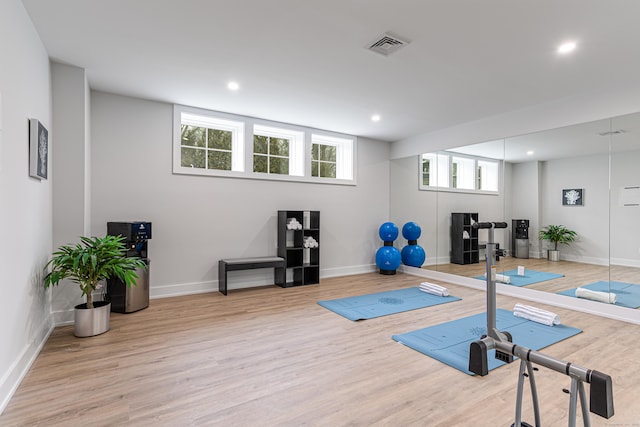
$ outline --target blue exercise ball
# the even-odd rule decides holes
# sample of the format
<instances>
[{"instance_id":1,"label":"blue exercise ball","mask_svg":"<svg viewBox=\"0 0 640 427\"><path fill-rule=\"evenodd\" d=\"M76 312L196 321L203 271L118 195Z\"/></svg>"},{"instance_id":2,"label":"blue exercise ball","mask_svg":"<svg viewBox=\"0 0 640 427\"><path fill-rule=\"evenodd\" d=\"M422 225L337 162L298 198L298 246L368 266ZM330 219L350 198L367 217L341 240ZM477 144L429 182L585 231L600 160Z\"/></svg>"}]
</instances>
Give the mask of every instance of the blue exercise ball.
<instances>
[{"instance_id":1,"label":"blue exercise ball","mask_svg":"<svg viewBox=\"0 0 640 427\"><path fill-rule=\"evenodd\" d=\"M421 233L421 229L419 225L417 223L413 222L408 222L403 226L402 230L402 234L405 239L410 240L416 240L420 237Z\"/></svg>"},{"instance_id":2,"label":"blue exercise ball","mask_svg":"<svg viewBox=\"0 0 640 427\"><path fill-rule=\"evenodd\" d=\"M402 263L409 266L416 267L422 267L423 264L426 258L426 254L424 250L421 246L416 244L417 245L407 245L402 249L401 254Z\"/></svg>"},{"instance_id":3,"label":"blue exercise ball","mask_svg":"<svg viewBox=\"0 0 640 427\"><path fill-rule=\"evenodd\" d=\"M378 267L382 270L393 271L397 269L400 265L402 261L400 251L396 248L392 246L383 246L377 250L376 255L376 263Z\"/></svg>"},{"instance_id":4,"label":"blue exercise ball","mask_svg":"<svg viewBox=\"0 0 640 427\"><path fill-rule=\"evenodd\" d=\"M379 231L379 235L382 240L386 242L391 242L397 239L399 230L396 224L392 222L385 222L380 226Z\"/></svg>"}]
</instances>

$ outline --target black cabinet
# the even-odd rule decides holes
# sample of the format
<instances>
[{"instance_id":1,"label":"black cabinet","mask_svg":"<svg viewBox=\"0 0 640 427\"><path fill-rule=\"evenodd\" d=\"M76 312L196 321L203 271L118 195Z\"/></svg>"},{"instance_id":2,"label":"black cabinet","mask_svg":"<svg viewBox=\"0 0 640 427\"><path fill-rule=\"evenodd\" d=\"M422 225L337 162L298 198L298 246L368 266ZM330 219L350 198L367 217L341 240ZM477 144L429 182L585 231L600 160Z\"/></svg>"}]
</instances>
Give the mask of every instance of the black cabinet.
<instances>
[{"instance_id":1,"label":"black cabinet","mask_svg":"<svg viewBox=\"0 0 640 427\"><path fill-rule=\"evenodd\" d=\"M451 213L451 247L450 262L454 264L466 264L479 263L478 230L472 226L478 221L478 213Z\"/></svg>"},{"instance_id":2,"label":"black cabinet","mask_svg":"<svg viewBox=\"0 0 640 427\"><path fill-rule=\"evenodd\" d=\"M288 210L286 211L278 211L278 256L285 259L286 274L287 278L286 287L316 284L320 282L320 211L306 211Z\"/></svg>"}]
</instances>

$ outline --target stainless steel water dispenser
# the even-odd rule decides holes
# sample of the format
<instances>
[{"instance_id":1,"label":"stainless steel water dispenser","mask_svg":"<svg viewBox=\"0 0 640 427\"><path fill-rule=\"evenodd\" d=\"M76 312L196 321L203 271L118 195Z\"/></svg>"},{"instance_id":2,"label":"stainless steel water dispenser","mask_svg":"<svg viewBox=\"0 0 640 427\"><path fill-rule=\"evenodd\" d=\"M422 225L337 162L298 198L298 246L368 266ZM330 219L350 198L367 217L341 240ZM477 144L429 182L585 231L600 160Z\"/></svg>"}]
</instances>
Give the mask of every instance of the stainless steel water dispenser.
<instances>
[{"instance_id":1,"label":"stainless steel water dispenser","mask_svg":"<svg viewBox=\"0 0 640 427\"><path fill-rule=\"evenodd\" d=\"M529 258L529 220L523 219L514 219L512 222L512 256L516 258Z\"/></svg>"},{"instance_id":2,"label":"stainless steel water dispenser","mask_svg":"<svg viewBox=\"0 0 640 427\"><path fill-rule=\"evenodd\" d=\"M139 277L136 281L136 285L129 287L123 282L117 278L111 278L107 280L107 297L111 302L111 312L127 313L136 312L149 306L149 272L150 262L148 258L148 240L151 239L151 223L144 221L134 221L130 222L107 222L107 235L122 236L125 238L125 244L127 248L126 257L140 257L147 265L146 269L137 268L136 273Z\"/></svg>"}]
</instances>

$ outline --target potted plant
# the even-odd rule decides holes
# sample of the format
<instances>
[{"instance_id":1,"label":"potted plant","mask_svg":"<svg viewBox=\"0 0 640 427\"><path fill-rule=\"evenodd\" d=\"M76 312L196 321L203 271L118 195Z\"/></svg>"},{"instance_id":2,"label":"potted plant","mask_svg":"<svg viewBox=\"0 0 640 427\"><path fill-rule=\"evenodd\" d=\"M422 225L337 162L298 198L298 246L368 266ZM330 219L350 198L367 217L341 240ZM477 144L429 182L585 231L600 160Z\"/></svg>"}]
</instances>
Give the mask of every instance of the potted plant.
<instances>
[{"instance_id":1,"label":"potted plant","mask_svg":"<svg viewBox=\"0 0 640 427\"><path fill-rule=\"evenodd\" d=\"M550 225L539 231L539 239L546 240L553 243L553 249L548 249L548 260L553 261L559 261L560 259L558 247L558 244L567 244L574 241L576 239L577 233L574 231L567 228L562 225Z\"/></svg>"},{"instance_id":2,"label":"potted plant","mask_svg":"<svg viewBox=\"0 0 640 427\"><path fill-rule=\"evenodd\" d=\"M52 259L46 264L46 268L51 267L51 271L44 278L44 287L59 285L60 281L67 278L79 285L82 295L86 297L86 303L75 306L74 315L74 335L81 337L97 335L109 331L110 301L98 301L94 303L92 292L99 288L100 282L112 277L117 277L128 286L136 285L137 274L135 270L139 268L146 268L146 264L139 258L131 257L126 257L126 248L124 242L124 237L108 235L104 237L80 237L81 242L75 245L66 245L59 247L57 252L53 253Z\"/></svg>"}]
</instances>

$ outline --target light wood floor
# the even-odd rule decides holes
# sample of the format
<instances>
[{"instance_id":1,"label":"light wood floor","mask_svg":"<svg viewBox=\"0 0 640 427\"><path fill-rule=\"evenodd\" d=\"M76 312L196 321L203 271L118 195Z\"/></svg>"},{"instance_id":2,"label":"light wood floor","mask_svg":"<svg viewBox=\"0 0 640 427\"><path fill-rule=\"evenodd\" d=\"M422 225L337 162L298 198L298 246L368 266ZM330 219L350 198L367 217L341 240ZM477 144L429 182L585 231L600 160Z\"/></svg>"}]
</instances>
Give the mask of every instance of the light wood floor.
<instances>
[{"instance_id":1,"label":"light wood floor","mask_svg":"<svg viewBox=\"0 0 640 427\"><path fill-rule=\"evenodd\" d=\"M563 277L529 285L526 288L555 293L564 290L573 288L600 281L616 281L640 284L640 268L617 266L605 266L566 261L553 262L546 259L538 259L532 258L526 259L507 257L502 257L496 264L498 273L509 270L517 269L518 266L523 266L527 269L552 273L563 274ZM463 265L451 264L423 267L432 270L468 277L473 277L484 275L486 270L486 264L484 258L480 263Z\"/></svg>"},{"instance_id":2,"label":"light wood floor","mask_svg":"<svg viewBox=\"0 0 640 427\"><path fill-rule=\"evenodd\" d=\"M73 338L71 326L56 328L0 419L0 426L151 426L374 426L509 426L513 420L518 363L502 366L485 377L471 377L391 340L392 334L407 332L484 311L485 293L476 290L447 284L452 294L461 297L461 301L354 323L317 305L317 301L418 285L422 279L404 274L388 276L373 273L324 280L318 285L286 289L271 287L230 292L227 298L218 293L152 300L149 308L133 314L111 314L112 330L98 337ZM583 333L544 349L545 353L613 376L616 415L608 421L592 414L592 426L640 426L640 345L640 326L548 306L537 305L559 313L562 323L583 329ZM568 397L562 390L571 384L568 377L541 367L537 379L544 427L567 425ZM498 307L512 309L517 299L498 295ZM533 423L529 400L525 401L524 420Z\"/></svg>"}]
</instances>

